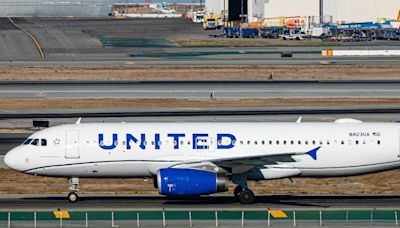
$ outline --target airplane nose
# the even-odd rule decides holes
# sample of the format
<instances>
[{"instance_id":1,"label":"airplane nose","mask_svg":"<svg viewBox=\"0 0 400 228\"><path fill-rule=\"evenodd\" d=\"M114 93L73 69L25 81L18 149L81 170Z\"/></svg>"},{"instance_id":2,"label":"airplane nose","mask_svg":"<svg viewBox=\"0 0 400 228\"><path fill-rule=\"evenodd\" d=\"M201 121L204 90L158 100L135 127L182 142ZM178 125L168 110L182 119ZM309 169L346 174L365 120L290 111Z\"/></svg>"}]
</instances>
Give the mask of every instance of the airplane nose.
<instances>
[{"instance_id":1,"label":"airplane nose","mask_svg":"<svg viewBox=\"0 0 400 228\"><path fill-rule=\"evenodd\" d=\"M19 152L15 149L14 149L10 151L4 156L4 162L8 168L18 171L21 171L21 167L22 168L20 163L21 157Z\"/></svg>"}]
</instances>

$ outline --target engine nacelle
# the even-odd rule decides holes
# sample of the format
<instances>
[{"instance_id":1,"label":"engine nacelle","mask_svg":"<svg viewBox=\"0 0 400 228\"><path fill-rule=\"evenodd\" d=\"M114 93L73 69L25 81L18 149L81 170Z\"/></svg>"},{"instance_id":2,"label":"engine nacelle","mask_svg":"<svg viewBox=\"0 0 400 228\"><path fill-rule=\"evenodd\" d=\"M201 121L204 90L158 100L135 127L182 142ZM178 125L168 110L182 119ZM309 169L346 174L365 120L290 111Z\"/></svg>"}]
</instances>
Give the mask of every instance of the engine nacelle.
<instances>
[{"instance_id":1,"label":"engine nacelle","mask_svg":"<svg viewBox=\"0 0 400 228\"><path fill-rule=\"evenodd\" d=\"M166 168L158 170L157 177L157 187L161 195L204 195L221 192L224 192L228 190L228 179L225 175L205 170L191 169Z\"/></svg>"}]
</instances>

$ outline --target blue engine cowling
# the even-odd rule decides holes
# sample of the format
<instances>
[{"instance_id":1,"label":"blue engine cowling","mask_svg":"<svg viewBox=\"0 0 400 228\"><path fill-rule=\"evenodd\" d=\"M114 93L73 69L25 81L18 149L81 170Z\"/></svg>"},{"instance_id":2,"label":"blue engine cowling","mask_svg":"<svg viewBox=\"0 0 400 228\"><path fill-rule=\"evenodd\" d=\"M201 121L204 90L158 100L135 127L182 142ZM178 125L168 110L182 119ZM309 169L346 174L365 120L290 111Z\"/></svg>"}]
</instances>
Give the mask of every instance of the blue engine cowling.
<instances>
[{"instance_id":1,"label":"blue engine cowling","mask_svg":"<svg viewBox=\"0 0 400 228\"><path fill-rule=\"evenodd\" d=\"M205 170L191 169L187 169L167 168L165 169L159 169L157 176L157 187L159 190L160 194L167 195L205 195L219 192L223 192L228 190L228 180L226 176L209 171Z\"/></svg>"}]
</instances>

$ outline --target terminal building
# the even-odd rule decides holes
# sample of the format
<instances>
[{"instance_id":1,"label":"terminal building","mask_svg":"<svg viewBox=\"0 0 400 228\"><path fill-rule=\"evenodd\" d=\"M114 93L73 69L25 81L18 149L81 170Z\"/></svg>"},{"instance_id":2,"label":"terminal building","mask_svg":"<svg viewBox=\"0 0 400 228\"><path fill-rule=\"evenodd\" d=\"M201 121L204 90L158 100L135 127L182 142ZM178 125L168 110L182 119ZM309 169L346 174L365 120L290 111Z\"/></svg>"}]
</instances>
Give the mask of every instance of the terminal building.
<instances>
[{"instance_id":1,"label":"terminal building","mask_svg":"<svg viewBox=\"0 0 400 228\"><path fill-rule=\"evenodd\" d=\"M221 15L225 18L234 19L244 19L249 22L261 21L267 18L288 17L312 17L329 18L333 22L363 22L376 21L379 19L396 19L400 9L400 0L205 0L205 8L207 12Z\"/></svg>"}]
</instances>

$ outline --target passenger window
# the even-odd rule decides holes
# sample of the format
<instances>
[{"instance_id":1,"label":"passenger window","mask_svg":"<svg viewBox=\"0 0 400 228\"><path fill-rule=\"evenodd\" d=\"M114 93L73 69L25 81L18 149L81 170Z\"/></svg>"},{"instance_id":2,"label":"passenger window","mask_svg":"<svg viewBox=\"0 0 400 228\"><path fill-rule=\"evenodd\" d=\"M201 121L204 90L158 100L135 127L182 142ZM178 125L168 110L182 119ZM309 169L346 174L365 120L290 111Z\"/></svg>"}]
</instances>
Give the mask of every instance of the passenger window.
<instances>
[{"instance_id":1,"label":"passenger window","mask_svg":"<svg viewBox=\"0 0 400 228\"><path fill-rule=\"evenodd\" d=\"M291 141L291 145L295 144L294 143L294 141Z\"/></svg>"},{"instance_id":2,"label":"passenger window","mask_svg":"<svg viewBox=\"0 0 400 228\"><path fill-rule=\"evenodd\" d=\"M29 145L32 141L34 139L27 138L29 139L25 140L26 141L22 144L25 145Z\"/></svg>"},{"instance_id":3,"label":"passenger window","mask_svg":"<svg viewBox=\"0 0 400 228\"><path fill-rule=\"evenodd\" d=\"M378 139L377 144L380 145L381 143L380 139L379 141Z\"/></svg>"},{"instance_id":4,"label":"passenger window","mask_svg":"<svg viewBox=\"0 0 400 228\"><path fill-rule=\"evenodd\" d=\"M287 143L286 139L284 142L283 140L283 144L286 145Z\"/></svg>"},{"instance_id":5,"label":"passenger window","mask_svg":"<svg viewBox=\"0 0 400 228\"><path fill-rule=\"evenodd\" d=\"M265 141L263 139L262 141L262 145L265 145Z\"/></svg>"},{"instance_id":6,"label":"passenger window","mask_svg":"<svg viewBox=\"0 0 400 228\"><path fill-rule=\"evenodd\" d=\"M298 141L298 145L301 145L301 141Z\"/></svg>"},{"instance_id":7,"label":"passenger window","mask_svg":"<svg viewBox=\"0 0 400 228\"><path fill-rule=\"evenodd\" d=\"M33 139L33 142L32 140L31 145L38 146L39 142L39 139Z\"/></svg>"},{"instance_id":8,"label":"passenger window","mask_svg":"<svg viewBox=\"0 0 400 228\"><path fill-rule=\"evenodd\" d=\"M279 141L276 141L276 144L279 145Z\"/></svg>"},{"instance_id":9,"label":"passenger window","mask_svg":"<svg viewBox=\"0 0 400 228\"><path fill-rule=\"evenodd\" d=\"M258 141L254 141L254 144L257 145L258 145Z\"/></svg>"},{"instance_id":10,"label":"passenger window","mask_svg":"<svg viewBox=\"0 0 400 228\"><path fill-rule=\"evenodd\" d=\"M47 146L47 140L45 139L41 139L41 146Z\"/></svg>"}]
</instances>

